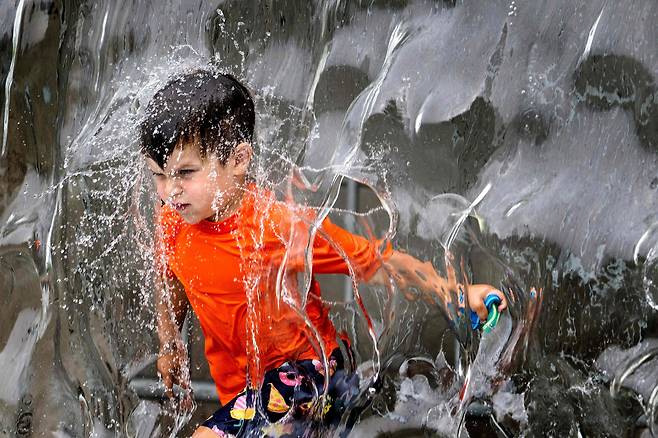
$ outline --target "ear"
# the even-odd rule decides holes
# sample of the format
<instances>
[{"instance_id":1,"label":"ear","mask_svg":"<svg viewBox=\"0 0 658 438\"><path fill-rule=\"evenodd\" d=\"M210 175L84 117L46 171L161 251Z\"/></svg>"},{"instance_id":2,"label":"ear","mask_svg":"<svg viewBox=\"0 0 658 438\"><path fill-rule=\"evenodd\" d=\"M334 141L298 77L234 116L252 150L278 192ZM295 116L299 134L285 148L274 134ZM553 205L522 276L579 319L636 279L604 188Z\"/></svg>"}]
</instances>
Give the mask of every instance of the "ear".
<instances>
[{"instance_id":1,"label":"ear","mask_svg":"<svg viewBox=\"0 0 658 438\"><path fill-rule=\"evenodd\" d=\"M246 174L249 168L250 163L253 155L253 149L250 143L246 142L242 142L236 146L230 158L234 167L236 174Z\"/></svg>"}]
</instances>

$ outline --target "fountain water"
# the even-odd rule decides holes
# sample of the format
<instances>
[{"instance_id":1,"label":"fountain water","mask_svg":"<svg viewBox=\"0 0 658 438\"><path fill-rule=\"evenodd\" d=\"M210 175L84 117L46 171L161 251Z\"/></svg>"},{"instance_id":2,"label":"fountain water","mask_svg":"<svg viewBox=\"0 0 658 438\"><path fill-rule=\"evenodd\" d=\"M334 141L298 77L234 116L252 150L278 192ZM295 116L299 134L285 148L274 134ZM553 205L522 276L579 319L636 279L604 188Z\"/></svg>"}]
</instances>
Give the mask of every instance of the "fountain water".
<instances>
[{"instance_id":1,"label":"fountain water","mask_svg":"<svg viewBox=\"0 0 658 438\"><path fill-rule=\"evenodd\" d=\"M0 159L0 372L0 434L73 436L176 435L188 416L146 395L159 393L151 381L155 347L151 285L152 191L138 153L136 127L151 96L171 75L210 64L247 82L257 103L257 180L363 235L391 238L395 245L444 270L451 263L470 280L497 285L509 295L511 305L497 336L478 337L457 310L325 278L336 326L351 336L368 403L353 436L377 436L378 432L478 436L485 429L503 436L628 436L646 429L658 433L656 244L658 111L658 4L654 1L442 1L438 0L342 1L60 0L11 0L0 3L0 102L3 106ZM191 371L196 381L205 377L204 368L193 330L189 349L199 365ZM215 397L202 382L197 385L198 400ZM293 178L306 188L288 191Z\"/></svg>"}]
</instances>

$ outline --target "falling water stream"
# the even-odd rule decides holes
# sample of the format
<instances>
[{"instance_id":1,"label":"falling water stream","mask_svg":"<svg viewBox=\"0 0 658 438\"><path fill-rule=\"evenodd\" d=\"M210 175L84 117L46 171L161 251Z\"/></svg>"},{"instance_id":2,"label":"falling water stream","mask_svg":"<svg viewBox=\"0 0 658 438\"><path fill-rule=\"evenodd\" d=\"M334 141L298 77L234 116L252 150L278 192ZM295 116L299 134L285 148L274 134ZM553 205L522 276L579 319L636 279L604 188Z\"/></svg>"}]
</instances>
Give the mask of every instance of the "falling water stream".
<instances>
[{"instance_id":1,"label":"falling water stream","mask_svg":"<svg viewBox=\"0 0 658 438\"><path fill-rule=\"evenodd\" d=\"M154 394L159 387L152 370L157 348L153 300L153 188L138 149L137 126L152 95L173 75L203 67L230 73L248 84L257 105L255 180L278 195L371 239L389 239L395 247L472 282L493 284L505 292L511 304L492 333L472 332L467 315L453 303L432 301L395 287L352 286L352 280L321 279L337 330L345 332L354 349L363 411L349 436L658 436L658 3L654 0L421 1L407 0L340 1L136 0L4 0L0 2L0 100L2 107L0 170L0 436L175 436L189 432L195 419L168 402L147 395L138 383L152 377ZM280 283L279 299L303 312L305 275L297 299ZM313 237L312 231L293 238L304 249ZM198 409L217 409L211 393ZM201 382L208 379L201 364L192 375Z\"/></svg>"}]
</instances>

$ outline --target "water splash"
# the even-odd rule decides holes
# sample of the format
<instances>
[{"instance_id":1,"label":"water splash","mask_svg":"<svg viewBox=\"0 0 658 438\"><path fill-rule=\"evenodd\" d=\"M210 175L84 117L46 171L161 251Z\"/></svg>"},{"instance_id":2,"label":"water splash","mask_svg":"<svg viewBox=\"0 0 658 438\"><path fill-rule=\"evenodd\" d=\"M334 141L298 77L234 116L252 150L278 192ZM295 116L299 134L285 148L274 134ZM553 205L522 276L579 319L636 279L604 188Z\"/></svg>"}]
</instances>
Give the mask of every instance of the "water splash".
<instances>
[{"instance_id":1,"label":"water splash","mask_svg":"<svg viewBox=\"0 0 658 438\"><path fill-rule=\"evenodd\" d=\"M607 2L540 2L532 7L514 2L376 2L370 5L341 1L259 3L255 2L134 2L124 5L103 1L18 2L1 4L0 74L4 87L0 228L0 292L6 304L0 312L0 363L10 370L0 409L0 432L73 435L176 435L189 415L136 394L136 378L148 378L155 351L151 289L152 191L139 160L134 129L154 91L175 73L211 64L246 81L254 91L259 112L257 181L282 199L314 209L318 217L297 240L310 249L319 222L327 215L372 239L389 237L397 247L431 262L444 273L452 266L467 280L495 284L509 296L510 331L502 346L467 330L463 317L422 300L408 301L393 287L386 290L326 281L323 291L332 303L334 323L352 340L364 387L359 388L373 408L364 413L353 435L426 428L445 434L455 434L461 422L502 429L505 435L619 432L643 412L656 433L656 360L651 345L656 336L655 173L657 62L655 48L658 7L650 0L627 4ZM292 305L303 319L310 269L293 289L285 281L285 262L276 288L282 305ZM342 206L346 180L358 181L359 211ZM193 378L203 378L203 357L192 335ZM54 52L60 57L38 70L30 66ZM216 405L200 405L197 420ZM603 360L616 351L620 360Z\"/></svg>"},{"instance_id":2,"label":"water splash","mask_svg":"<svg viewBox=\"0 0 658 438\"><path fill-rule=\"evenodd\" d=\"M17 4L13 27L12 44L12 56L8 74L5 80L5 99L3 113L3 132L2 147L0 153L0 158L5 158L7 151L7 145L9 134L9 119L11 96L11 91L14 79L14 73L19 52L20 39L23 19L23 14L25 7L26 0L22 0Z\"/></svg>"}]
</instances>

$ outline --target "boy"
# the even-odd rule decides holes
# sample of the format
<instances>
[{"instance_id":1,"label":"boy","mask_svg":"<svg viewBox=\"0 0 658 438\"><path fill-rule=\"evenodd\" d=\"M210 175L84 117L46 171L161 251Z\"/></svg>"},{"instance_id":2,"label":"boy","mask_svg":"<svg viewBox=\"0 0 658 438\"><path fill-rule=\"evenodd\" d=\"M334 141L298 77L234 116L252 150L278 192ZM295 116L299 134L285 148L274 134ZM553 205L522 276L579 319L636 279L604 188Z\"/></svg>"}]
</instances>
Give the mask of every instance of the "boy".
<instances>
[{"instance_id":1,"label":"boy","mask_svg":"<svg viewBox=\"0 0 658 438\"><path fill-rule=\"evenodd\" d=\"M180 339L180 328L189 305L196 311L205 337L205 353L223 406L197 430L194 436L235 436L250 428L265 426L281 419L317 416L336 424L354 383L343 369L344 361L333 325L320 298L320 290L313 273L353 273L358 280L371 284L389 284L392 277L401 289L412 286L426 294L438 294L443 297L460 286L439 276L429 262L423 263L388 246L380 255L376 244L345 231L325 219L312 239L312 275L304 277L307 256L304 236L311 236L314 211L280 202L270 192L249 181L248 172L253 153L254 105L247 89L231 76L201 70L176 77L154 95L140 128L142 149L163 205L158 216L156 256L159 277L156 284L158 331L160 346L157 367L170 397L174 383L189 389L186 351ZM492 291L501 297L503 310L507 302L501 292L488 285L470 285L467 289L468 302L483 320L488 315L482 301ZM298 291L309 289L308 296L304 304ZM310 278L308 285L298 285L299 278ZM317 351L322 351L329 361L324 363ZM318 401L327 389L323 403Z\"/></svg>"}]
</instances>

